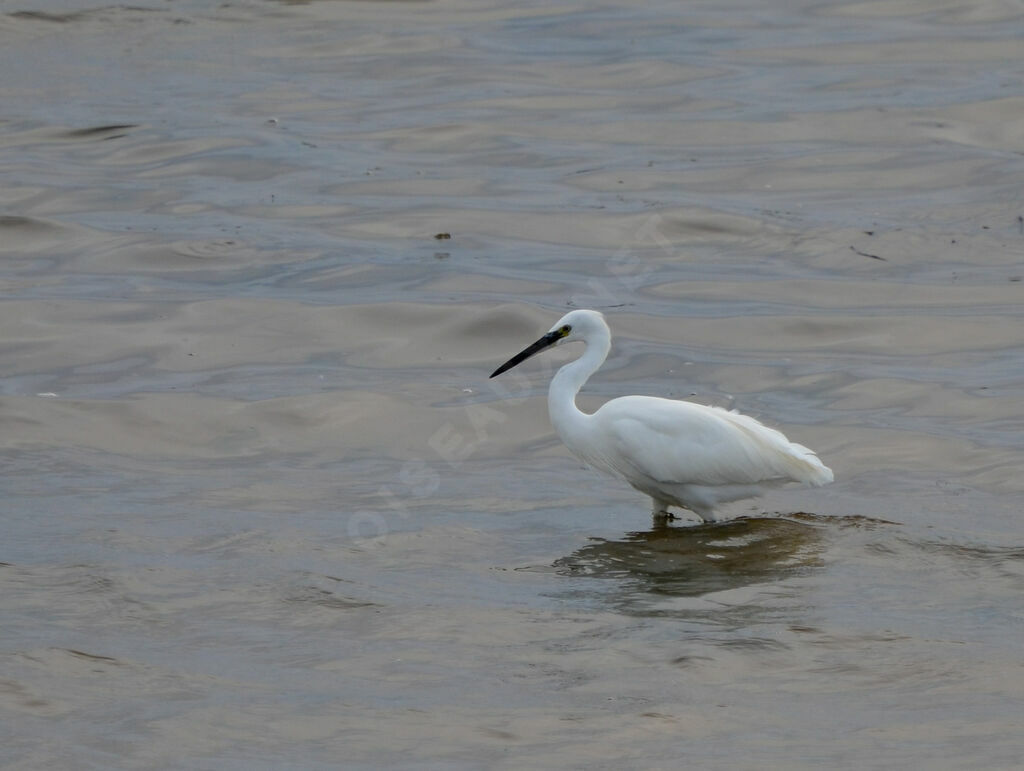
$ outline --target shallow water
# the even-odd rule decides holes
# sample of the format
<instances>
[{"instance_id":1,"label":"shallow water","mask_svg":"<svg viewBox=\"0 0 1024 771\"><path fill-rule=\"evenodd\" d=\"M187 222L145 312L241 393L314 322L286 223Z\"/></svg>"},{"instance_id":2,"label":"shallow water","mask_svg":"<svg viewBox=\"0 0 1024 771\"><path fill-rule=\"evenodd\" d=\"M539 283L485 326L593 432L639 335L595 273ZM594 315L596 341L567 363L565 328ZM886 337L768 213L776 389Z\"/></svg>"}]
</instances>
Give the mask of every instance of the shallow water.
<instances>
[{"instance_id":1,"label":"shallow water","mask_svg":"<svg viewBox=\"0 0 1024 771\"><path fill-rule=\"evenodd\" d=\"M1024 569L1022 395L1024 101L1017 6L1002 2L668 3L260 2L99 5L26 0L0 14L0 257L0 475L4 537L0 554L0 727L6 768L1015 768L1019 766ZM563 350L490 382L486 375L571 307L602 308L616 334L612 356L580 400L588 408L623 392L668 395L739 408L815 448L836 472L836 484L734 505L725 524L652 527L645 498L571 459L550 430L542 394Z\"/></svg>"}]
</instances>

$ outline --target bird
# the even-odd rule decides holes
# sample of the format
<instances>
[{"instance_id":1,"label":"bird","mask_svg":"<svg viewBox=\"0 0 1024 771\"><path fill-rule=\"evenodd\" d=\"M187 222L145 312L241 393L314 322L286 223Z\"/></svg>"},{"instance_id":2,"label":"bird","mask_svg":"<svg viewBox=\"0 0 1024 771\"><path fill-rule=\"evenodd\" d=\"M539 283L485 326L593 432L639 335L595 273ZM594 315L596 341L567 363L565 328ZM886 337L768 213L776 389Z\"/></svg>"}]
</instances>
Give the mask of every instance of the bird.
<instances>
[{"instance_id":1,"label":"bird","mask_svg":"<svg viewBox=\"0 0 1024 771\"><path fill-rule=\"evenodd\" d=\"M489 378L498 376L544 350L581 341L586 346L579 357L558 369L551 382L548 395L549 416L553 427L567 448L583 462L622 480L651 498L653 519L663 521L676 518L669 506L682 507L694 513L705 523L716 522L715 508L724 503L756 497L769 488L792 482L816 487L833 482L834 474L809 447L790 441L783 433L737 411L680 400L633 394L611 399L591 414L581 411L574 402L579 390L605 361L611 349L611 332L601 312L577 308L563 316L548 332L497 368Z\"/></svg>"}]
</instances>

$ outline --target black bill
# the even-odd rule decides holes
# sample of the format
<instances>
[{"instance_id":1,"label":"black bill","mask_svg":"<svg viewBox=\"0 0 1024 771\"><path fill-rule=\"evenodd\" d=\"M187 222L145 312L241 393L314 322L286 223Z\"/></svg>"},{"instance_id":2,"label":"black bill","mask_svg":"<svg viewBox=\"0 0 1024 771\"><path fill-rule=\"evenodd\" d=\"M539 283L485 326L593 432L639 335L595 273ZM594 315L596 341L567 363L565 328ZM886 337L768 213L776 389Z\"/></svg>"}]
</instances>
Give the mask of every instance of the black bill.
<instances>
[{"instance_id":1,"label":"black bill","mask_svg":"<svg viewBox=\"0 0 1024 771\"><path fill-rule=\"evenodd\" d=\"M559 330L555 330L546 334L535 342L500 366L489 377L493 378L512 368L541 351L553 345L566 335Z\"/></svg>"}]
</instances>

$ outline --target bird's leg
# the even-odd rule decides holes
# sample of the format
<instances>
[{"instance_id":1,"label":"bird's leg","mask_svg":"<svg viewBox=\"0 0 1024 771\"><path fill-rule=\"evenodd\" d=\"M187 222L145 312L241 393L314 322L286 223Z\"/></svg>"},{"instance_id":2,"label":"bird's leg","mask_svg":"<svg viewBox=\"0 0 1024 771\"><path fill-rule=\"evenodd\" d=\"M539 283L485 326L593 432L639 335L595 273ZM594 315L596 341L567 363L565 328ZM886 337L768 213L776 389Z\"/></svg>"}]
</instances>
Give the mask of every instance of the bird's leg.
<instances>
[{"instance_id":1,"label":"bird's leg","mask_svg":"<svg viewBox=\"0 0 1024 771\"><path fill-rule=\"evenodd\" d=\"M655 522L660 524L677 519L668 509L669 503L667 502L652 498L652 516Z\"/></svg>"},{"instance_id":2,"label":"bird's leg","mask_svg":"<svg viewBox=\"0 0 1024 771\"><path fill-rule=\"evenodd\" d=\"M705 509L692 509L701 519L704 524L710 524L718 521L711 509Z\"/></svg>"}]
</instances>

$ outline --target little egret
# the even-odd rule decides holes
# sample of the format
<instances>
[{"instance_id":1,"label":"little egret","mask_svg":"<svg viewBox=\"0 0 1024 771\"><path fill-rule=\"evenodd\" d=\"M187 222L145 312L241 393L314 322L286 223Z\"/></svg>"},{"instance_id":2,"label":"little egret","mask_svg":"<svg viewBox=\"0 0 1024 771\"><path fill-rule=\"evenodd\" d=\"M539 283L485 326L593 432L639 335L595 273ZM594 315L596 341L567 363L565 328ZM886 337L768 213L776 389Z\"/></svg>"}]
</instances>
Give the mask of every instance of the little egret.
<instances>
[{"instance_id":1,"label":"little egret","mask_svg":"<svg viewBox=\"0 0 1024 771\"><path fill-rule=\"evenodd\" d=\"M768 487L794 481L817 487L833 481L833 472L808 448L788 440L782 433L738 412L684 401L636 395L614 398L589 415L576 408L575 397L585 382L605 362L611 346L611 332L601 313L590 310L573 310L557 322L546 334L495 370L491 379L549 347L580 341L587 347L579 358L558 369L549 388L548 405L551 422L565 445L584 462L623 480L652 498L654 518L673 518L667 509L671 504L691 510L705 522L715 522L713 511L718 504L758 496Z\"/></svg>"}]
</instances>

